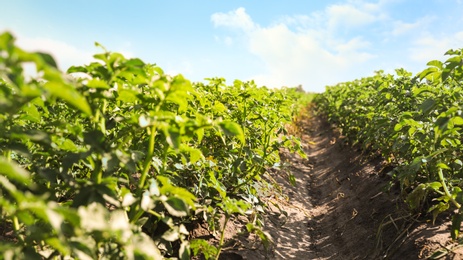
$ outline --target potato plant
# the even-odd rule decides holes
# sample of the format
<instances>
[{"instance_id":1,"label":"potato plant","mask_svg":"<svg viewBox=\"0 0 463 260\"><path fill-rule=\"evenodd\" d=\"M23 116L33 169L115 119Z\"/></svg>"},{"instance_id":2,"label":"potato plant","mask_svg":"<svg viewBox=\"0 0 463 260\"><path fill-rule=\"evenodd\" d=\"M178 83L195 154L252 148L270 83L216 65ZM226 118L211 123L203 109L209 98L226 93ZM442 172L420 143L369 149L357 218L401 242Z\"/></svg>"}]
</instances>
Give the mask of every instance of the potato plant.
<instances>
[{"instance_id":1,"label":"potato plant","mask_svg":"<svg viewBox=\"0 0 463 260\"><path fill-rule=\"evenodd\" d=\"M463 49L447 51L446 55L451 56L444 62L434 60L429 62L426 69L416 75L401 69L396 70L396 75L390 75L380 71L373 76L328 87L325 92L317 97L318 110L327 116L331 122L336 123L351 144L357 144L374 154L379 154L396 168L390 173L400 184L411 210L416 211L425 210L435 219L441 213L447 211L453 212L452 238L457 239L463 217L461 206L463 202L463 165L461 157L463 153L462 138L463 114Z\"/></svg>"},{"instance_id":2,"label":"potato plant","mask_svg":"<svg viewBox=\"0 0 463 260\"><path fill-rule=\"evenodd\" d=\"M97 44L104 52L94 55L95 61L86 65L70 67L65 74L59 70L52 56L38 52L27 52L16 46L14 37L9 33L2 33L0 37L0 209L3 227L13 232L12 237L2 239L0 251L5 259L160 259L166 258L189 259L194 255L202 254L209 259L217 259L222 251L224 226L218 221L222 215L227 220L238 214L249 218L248 229L256 232L265 243L270 239L262 229L260 215L265 207L260 197L264 181L262 175L279 162L279 149L286 148L303 155L299 140L286 132L285 125L291 122L301 106L302 94L289 88L275 90L257 86L252 82L235 81L233 85L227 86L222 78L209 79L208 83L192 83L181 75L171 76L154 64L148 64L137 58L129 59L118 53L110 52ZM188 226L192 221L207 221L212 232L222 234L219 245L210 245L201 239L190 240ZM33 73L25 73L24 65L35 68Z\"/></svg>"}]
</instances>

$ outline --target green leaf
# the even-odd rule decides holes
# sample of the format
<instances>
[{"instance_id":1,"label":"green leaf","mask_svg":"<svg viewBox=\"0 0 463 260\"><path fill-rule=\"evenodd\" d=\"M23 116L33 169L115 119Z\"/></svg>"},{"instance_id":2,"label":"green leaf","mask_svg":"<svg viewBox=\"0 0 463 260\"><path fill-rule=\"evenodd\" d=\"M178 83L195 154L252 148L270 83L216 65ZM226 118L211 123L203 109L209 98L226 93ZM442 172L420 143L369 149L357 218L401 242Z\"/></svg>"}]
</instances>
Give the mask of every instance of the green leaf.
<instances>
[{"instance_id":1,"label":"green leaf","mask_svg":"<svg viewBox=\"0 0 463 260\"><path fill-rule=\"evenodd\" d=\"M423 113L424 114L429 114L435 106L436 105L436 101L434 99L430 98L428 99L427 99L421 104L419 108Z\"/></svg>"},{"instance_id":2,"label":"green leaf","mask_svg":"<svg viewBox=\"0 0 463 260\"><path fill-rule=\"evenodd\" d=\"M165 201L163 203L167 210L172 216L179 217L184 217L188 215L189 213L189 208L187 204L181 199L176 197L170 197Z\"/></svg>"},{"instance_id":3,"label":"green leaf","mask_svg":"<svg viewBox=\"0 0 463 260\"><path fill-rule=\"evenodd\" d=\"M29 103L21 109L23 110L21 111L25 112L21 117L26 120L29 120L33 122L38 123L41 121L42 116L35 105L31 103Z\"/></svg>"},{"instance_id":4,"label":"green leaf","mask_svg":"<svg viewBox=\"0 0 463 260\"><path fill-rule=\"evenodd\" d=\"M213 108L215 113L221 114L227 111L227 109L224 104L218 101L215 101L214 104Z\"/></svg>"},{"instance_id":5,"label":"green leaf","mask_svg":"<svg viewBox=\"0 0 463 260\"><path fill-rule=\"evenodd\" d=\"M46 244L47 244L51 246L58 251L63 255L69 255L69 248L61 242L58 238L54 237L50 237L50 238L45 239Z\"/></svg>"},{"instance_id":6,"label":"green leaf","mask_svg":"<svg viewBox=\"0 0 463 260\"><path fill-rule=\"evenodd\" d=\"M444 212L449 209L449 203L445 202L439 202L438 204L434 205L430 208L429 208L428 212L432 212L433 220L433 226L435 222L435 221L440 213Z\"/></svg>"},{"instance_id":7,"label":"green leaf","mask_svg":"<svg viewBox=\"0 0 463 260\"><path fill-rule=\"evenodd\" d=\"M100 89L109 89L110 87L105 81L98 79L92 79L88 81L87 86L91 88Z\"/></svg>"},{"instance_id":8,"label":"green leaf","mask_svg":"<svg viewBox=\"0 0 463 260\"><path fill-rule=\"evenodd\" d=\"M31 184L31 180L29 172L22 168L20 166L13 162L8 161L5 157L0 157L0 174L4 175L5 176L9 179L19 181L17 182L23 183L27 185Z\"/></svg>"},{"instance_id":9,"label":"green leaf","mask_svg":"<svg viewBox=\"0 0 463 260\"><path fill-rule=\"evenodd\" d=\"M451 234L452 239L456 240L458 237L460 232L461 224L461 223L463 219L463 214L460 212L456 213L458 214L453 215L452 219Z\"/></svg>"},{"instance_id":10,"label":"green leaf","mask_svg":"<svg viewBox=\"0 0 463 260\"><path fill-rule=\"evenodd\" d=\"M200 128L195 131L195 132L198 138L198 143L201 143L205 133L204 128Z\"/></svg>"},{"instance_id":11,"label":"green leaf","mask_svg":"<svg viewBox=\"0 0 463 260\"><path fill-rule=\"evenodd\" d=\"M292 186L296 187L297 182L296 181L295 176L291 173L289 173L289 180Z\"/></svg>"},{"instance_id":12,"label":"green leaf","mask_svg":"<svg viewBox=\"0 0 463 260\"><path fill-rule=\"evenodd\" d=\"M67 151L74 152L78 152L79 150L78 148L72 140L65 138L54 136L52 136L52 139L55 144L61 149Z\"/></svg>"},{"instance_id":13,"label":"green leaf","mask_svg":"<svg viewBox=\"0 0 463 260\"><path fill-rule=\"evenodd\" d=\"M85 98L77 92L77 91L73 86L60 82L49 81L44 86L47 91L52 95L62 99L69 104L74 107L78 109L87 115L91 117L92 113L90 106Z\"/></svg>"},{"instance_id":14,"label":"green leaf","mask_svg":"<svg viewBox=\"0 0 463 260\"><path fill-rule=\"evenodd\" d=\"M451 119L452 120L454 125L463 125L463 118L459 116L456 116Z\"/></svg>"},{"instance_id":15,"label":"green leaf","mask_svg":"<svg viewBox=\"0 0 463 260\"><path fill-rule=\"evenodd\" d=\"M201 159L205 157L203 155L201 151L201 150L193 148L191 149L189 149L190 161L190 162L194 164L195 163Z\"/></svg>"},{"instance_id":16,"label":"green leaf","mask_svg":"<svg viewBox=\"0 0 463 260\"><path fill-rule=\"evenodd\" d=\"M103 231L107 229L109 225L108 221L109 219L109 213L107 209L100 203L92 202L91 204L84 206L80 206L78 209L78 213L81 219L81 227L90 232L100 230L98 231Z\"/></svg>"},{"instance_id":17,"label":"green leaf","mask_svg":"<svg viewBox=\"0 0 463 260\"><path fill-rule=\"evenodd\" d=\"M67 71L67 73L77 73L81 72L79 73L84 73L88 72L87 68L86 68L83 66L71 66Z\"/></svg>"},{"instance_id":18,"label":"green leaf","mask_svg":"<svg viewBox=\"0 0 463 260\"><path fill-rule=\"evenodd\" d=\"M178 229L177 229L173 228L175 229L170 229L165 232L162 236L162 240L163 239L167 241L173 242L179 239L180 237L180 233L179 235Z\"/></svg>"},{"instance_id":19,"label":"green leaf","mask_svg":"<svg viewBox=\"0 0 463 260\"><path fill-rule=\"evenodd\" d=\"M125 62L124 61L124 65L130 67L134 67L141 68L145 66L145 64L141 59L137 58L134 58L130 59Z\"/></svg>"},{"instance_id":20,"label":"green leaf","mask_svg":"<svg viewBox=\"0 0 463 260\"><path fill-rule=\"evenodd\" d=\"M208 243L206 240L202 239L194 239L190 241L190 246L194 256L196 256L200 253L204 254L205 259L210 259L218 254L218 249L214 246Z\"/></svg>"},{"instance_id":21,"label":"green leaf","mask_svg":"<svg viewBox=\"0 0 463 260\"><path fill-rule=\"evenodd\" d=\"M9 50L14 44L15 39L12 34L8 32L5 32L0 35L0 49L5 50Z\"/></svg>"},{"instance_id":22,"label":"green leaf","mask_svg":"<svg viewBox=\"0 0 463 260\"><path fill-rule=\"evenodd\" d=\"M180 147L180 134L179 129L173 126L171 126L166 130L164 132L166 137L166 141L169 145L175 149L179 149Z\"/></svg>"},{"instance_id":23,"label":"green leaf","mask_svg":"<svg viewBox=\"0 0 463 260\"><path fill-rule=\"evenodd\" d=\"M189 242L187 241L182 241L181 246L180 244L179 254L180 260L187 260L191 259L190 246Z\"/></svg>"},{"instance_id":24,"label":"green leaf","mask_svg":"<svg viewBox=\"0 0 463 260\"><path fill-rule=\"evenodd\" d=\"M426 185L424 184L420 184L409 194L408 195L406 200L409 205L411 209L416 209L420 206L422 201L424 200L426 193Z\"/></svg>"},{"instance_id":25,"label":"green leaf","mask_svg":"<svg viewBox=\"0 0 463 260\"><path fill-rule=\"evenodd\" d=\"M142 232L136 236L133 237L131 243L134 247L134 254L136 257L131 258L133 259L151 259L155 260L160 259L164 259L156 244L154 242L149 236Z\"/></svg>"},{"instance_id":26,"label":"green leaf","mask_svg":"<svg viewBox=\"0 0 463 260\"><path fill-rule=\"evenodd\" d=\"M439 182L432 182L427 185L432 189L437 191L438 190L442 187L442 184Z\"/></svg>"},{"instance_id":27,"label":"green leaf","mask_svg":"<svg viewBox=\"0 0 463 260\"><path fill-rule=\"evenodd\" d=\"M125 103L133 103L139 100L137 96L138 93L136 91L127 89L122 89L117 92L117 95L118 93L117 99Z\"/></svg>"},{"instance_id":28,"label":"green leaf","mask_svg":"<svg viewBox=\"0 0 463 260\"><path fill-rule=\"evenodd\" d=\"M190 163L194 164L204 157L201 151L201 150L191 147L185 144L181 144L180 149L183 153L187 153L189 155L189 159Z\"/></svg>"},{"instance_id":29,"label":"green leaf","mask_svg":"<svg viewBox=\"0 0 463 260\"><path fill-rule=\"evenodd\" d=\"M463 166L463 162L459 159L455 159L454 162L454 163L458 165Z\"/></svg>"},{"instance_id":30,"label":"green leaf","mask_svg":"<svg viewBox=\"0 0 463 260\"><path fill-rule=\"evenodd\" d=\"M247 223L246 226L246 230L247 228L248 232L256 233L260 238L265 248L268 248L273 241L273 240L271 236L268 232L263 231L260 227L257 226L252 223Z\"/></svg>"},{"instance_id":31,"label":"green leaf","mask_svg":"<svg viewBox=\"0 0 463 260\"><path fill-rule=\"evenodd\" d=\"M221 198L226 198L227 194L226 193L226 189L222 183L218 181L215 175L214 171L209 171L208 174L209 179L208 182L208 186L213 188L218 191Z\"/></svg>"},{"instance_id":32,"label":"green leaf","mask_svg":"<svg viewBox=\"0 0 463 260\"><path fill-rule=\"evenodd\" d=\"M57 64L53 57L49 54L40 52L36 52L35 54L40 57L45 64L52 67L56 69L58 68Z\"/></svg>"},{"instance_id":33,"label":"green leaf","mask_svg":"<svg viewBox=\"0 0 463 260\"><path fill-rule=\"evenodd\" d=\"M418 76L422 79L426 78L426 79L431 81L432 82L438 82L441 78L442 71L435 67L429 67L421 72Z\"/></svg>"},{"instance_id":34,"label":"green leaf","mask_svg":"<svg viewBox=\"0 0 463 260\"><path fill-rule=\"evenodd\" d=\"M75 254L76 254L78 260L79 259L88 260L97 258L95 254L92 250L91 247L92 245L87 244L88 241L77 241L77 239L73 240L71 240L68 242L70 246L71 247L72 247Z\"/></svg>"},{"instance_id":35,"label":"green leaf","mask_svg":"<svg viewBox=\"0 0 463 260\"><path fill-rule=\"evenodd\" d=\"M242 129L237 123L229 121L222 121L224 122L220 122L219 125L222 130L226 135L231 136L237 137L240 141L241 143L245 143L245 137Z\"/></svg>"},{"instance_id":36,"label":"green leaf","mask_svg":"<svg viewBox=\"0 0 463 260\"><path fill-rule=\"evenodd\" d=\"M439 69L442 69L443 65L443 63L441 61L437 60L431 60L433 61L429 61L426 65L436 67Z\"/></svg>"},{"instance_id":37,"label":"green leaf","mask_svg":"<svg viewBox=\"0 0 463 260\"><path fill-rule=\"evenodd\" d=\"M438 162L437 167L441 169L451 170L451 168L445 164L443 163L439 163Z\"/></svg>"}]
</instances>

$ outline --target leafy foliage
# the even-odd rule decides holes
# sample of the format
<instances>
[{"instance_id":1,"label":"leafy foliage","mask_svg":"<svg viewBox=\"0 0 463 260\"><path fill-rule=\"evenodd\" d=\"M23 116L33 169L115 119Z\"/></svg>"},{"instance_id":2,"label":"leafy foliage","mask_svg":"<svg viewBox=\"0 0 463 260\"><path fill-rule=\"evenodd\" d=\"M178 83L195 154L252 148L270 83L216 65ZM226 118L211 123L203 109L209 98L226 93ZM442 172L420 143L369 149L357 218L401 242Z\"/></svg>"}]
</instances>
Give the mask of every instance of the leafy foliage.
<instances>
[{"instance_id":1,"label":"leafy foliage","mask_svg":"<svg viewBox=\"0 0 463 260\"><path fill-rule=\"evenodd\" d=\"M398 69L395 76L385 74L380 70L375 76L327 87L326 92L316 98L319 111L325 114L330 120L338 125L342 132L352 144L360 144L364 149L380 154L396 168L390 173L400 184L411 210L427 210L435 220L439 213L456 210L452 227L452 237L457 238L462 220L461 205L463 201L462 185L463 170L461 158L463 151L461 131L463 124L462 110L463 106L463 49L450 50L445 54L451 56L444 62L435 60L429 62L427 68L415 76L402 69Z\"/></svg>"},{"instance_id":2,"label":"leafy foliage","mask_svg":"<svg viewBox=\"0 0 463 260\"><path fill-rule=\"evenodd\" d=\"M141 59L127 59L120 54L106 51L103 47L103 53L93 55L96 61L84 66L73 66L65 73L59 71L53 58L49 54L28 52L16 47L12 34L4 33L0 37L0 213L4 222L13 227L14 238L1 244L0 249L5 259L77 258L82 259L159 259L167 257L186 259L201 253L207 258L218 258L223 241L216 247L201 240L189 241L188 222L204 218L212 229L225 230L218 220L223 214L227 220L236 215L250 216L249 229L259 234L265 242L269 240L256 218L265 204L259 199L261 178L268 168L279 162L279 149L285 147L303 155L299 140L286 132L285 125L292 121L301 105L296 101L304 96L294 89L273 90L257 86L252 82L235 81L230 87L220 78L209 79L209 84L197 83L193 84L181 75L168 76L158 66L144 63ZM34 64L37 77L26 76L24 64Z\"/></svg>"}]
</instances>

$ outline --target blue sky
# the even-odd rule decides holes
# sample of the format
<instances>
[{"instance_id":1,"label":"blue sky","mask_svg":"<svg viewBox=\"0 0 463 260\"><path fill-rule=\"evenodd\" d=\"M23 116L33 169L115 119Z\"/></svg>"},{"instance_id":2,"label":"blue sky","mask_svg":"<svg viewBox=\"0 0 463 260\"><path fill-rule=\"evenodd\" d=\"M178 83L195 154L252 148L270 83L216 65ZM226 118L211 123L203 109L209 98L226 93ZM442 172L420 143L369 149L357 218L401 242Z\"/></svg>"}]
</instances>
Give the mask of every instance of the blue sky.
<instances>
[{"instance_id":1,"label":"blue sky","mask_svg":"<svg viewBox=\"0 0 463 260\"><path fill-rule=\"evenodd\" d=\"M181 74L193 81L201 81L209 77L225 77L230 85L234 79L255 80L257 84L272 87L303 85L304 90L322 92L325 86L370 75L381 69L391 73L397 68L404 68L415 73L424 69L428 60L444 59L443 53L452 48L463 48L463 0L342 0L336 1L268 0L264 1L242 0L225 1L189 0L136 0L132 1L112 0L81 0L67 1L45 0L2 1L2 14L0 18L0 31L8 30L16 36L18 45L28 50L38 50L53 53L63 71L72 65L86 64L92 61L92 55L100 51L93 43L98 42L110 50L120 52L129 57L138 57L147 62L157 64L170 74Z\"/></svg>"}]
</instances>

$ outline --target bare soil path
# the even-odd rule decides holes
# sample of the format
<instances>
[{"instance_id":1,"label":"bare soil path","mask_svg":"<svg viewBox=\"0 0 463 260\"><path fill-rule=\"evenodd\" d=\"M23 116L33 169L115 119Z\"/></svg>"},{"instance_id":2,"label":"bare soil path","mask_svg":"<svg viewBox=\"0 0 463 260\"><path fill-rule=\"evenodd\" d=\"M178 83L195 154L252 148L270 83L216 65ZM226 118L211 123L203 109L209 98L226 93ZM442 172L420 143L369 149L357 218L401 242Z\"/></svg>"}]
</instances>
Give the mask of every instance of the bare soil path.
<instances>
[{"instance_id":1,"label":"bare soil path","mask_svg":"<svg viewBox=\"0 0 463 260\"><path fill-rule=\"evenodd\" d=\"M289 215L281 229L270 229L271 235L275 238L274 259L378 259L381 245L376 238L377 229L395 203L392 196L383 191L386 181L377 174L382 166L379 162L363 162L360 154L343 145L331 127L322 118L314 117L304 119L311 121L301 122L302 132L302 139L306 145L306 150L309 160L303 160L296 156L287 155L290 165L290 170L297 180L297 187L290 186L283 176L279 176L279 183L284 186L283 190L288 193L288 205L283 204Z\"/></svg>"},{"instance_id":2,"label":"bare soil path","mask_svg":"<svg viewBox=\"0 0 463 260\"><path fill-rule=\"evenodd\" d=\"M444 221L432 227L424 218L420 219L403 210L403 204L397 190L385 190L388 181L384 164L378 159L367 159L358 152L343 144L342 139L325 120L319 117L306 117L300 123L300 134L304 144L308 159L285 153L284 158L289 165L286 170L275 172L272 176L280 185L286 197L269 197L270 212L267 216L265 229L272 237L274 242L270 248L255 245L245 248L236 248L226 251L221 259L328 259L332 260L343 259L420 259L428 256L439 248L447 247L449 250L443 259L463 259L459 250L450 242L447 227L449 223ZM288 170L294 175L297 181L297 186L290 186L288 179Z\"/></svg>"}]
</instances>

